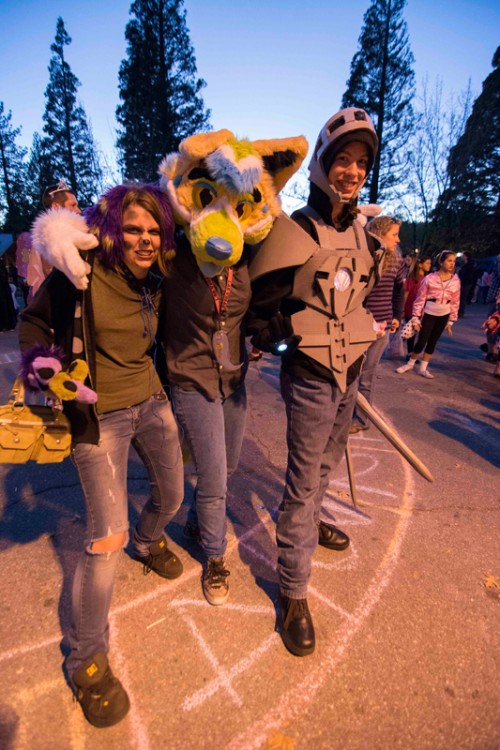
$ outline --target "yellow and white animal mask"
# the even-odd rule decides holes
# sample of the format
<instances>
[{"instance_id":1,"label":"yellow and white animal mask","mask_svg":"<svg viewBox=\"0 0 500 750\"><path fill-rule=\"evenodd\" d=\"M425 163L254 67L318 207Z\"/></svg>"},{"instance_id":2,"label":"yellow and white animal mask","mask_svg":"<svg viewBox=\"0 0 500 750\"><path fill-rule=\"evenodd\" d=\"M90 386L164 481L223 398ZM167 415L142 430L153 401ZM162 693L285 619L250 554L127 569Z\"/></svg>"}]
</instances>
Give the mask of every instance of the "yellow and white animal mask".
<instances>
[{"instance_id":1,"label":"yellow and white animal mask","mask_svg":"<svg viewBox=\"0 0 500 750\"><path fill-rule=\"evenodd\" d=\"M244 243L255 245L266 237L281 209L279 193L289 179L299 168L307 153L308 143L303 136L289 138L252 141L237 139L228 129L202 134L194 135L180 142L179 152L168 154L159 166L160 182L168 195L176 222L184 228L201 272L208 277L216 275L221 268L235 265L241 257Z\"/></svg>"}]
</instances>

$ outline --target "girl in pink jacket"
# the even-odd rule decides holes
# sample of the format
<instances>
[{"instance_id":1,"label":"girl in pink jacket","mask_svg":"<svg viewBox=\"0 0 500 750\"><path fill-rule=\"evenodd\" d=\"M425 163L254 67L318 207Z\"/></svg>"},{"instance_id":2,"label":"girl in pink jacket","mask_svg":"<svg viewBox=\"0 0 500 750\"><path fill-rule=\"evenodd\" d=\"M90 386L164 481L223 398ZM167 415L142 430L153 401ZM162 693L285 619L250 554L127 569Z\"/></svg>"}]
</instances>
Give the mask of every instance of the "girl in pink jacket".
<instances>
[{"instance_id":1,"label":"girl in pink jacket","mask_svg":"<svg viewBox=\"0 0 500 750\"><path fill-rule=\"evenodd\" d=\"M423 356L418 374L430 379L434 377L428 370L428 365L437 343L445 328L452 336L452 325L457 320L460 297L460 279L455 273L456 256L454 252L445 249L438 257L438 271L430 274L423 279L413 305L412 320L414 327L419 333L418 338L408 362L395 371L402 374L412 370L419 355L423 352Z\"/></svg>"}]
</instances>

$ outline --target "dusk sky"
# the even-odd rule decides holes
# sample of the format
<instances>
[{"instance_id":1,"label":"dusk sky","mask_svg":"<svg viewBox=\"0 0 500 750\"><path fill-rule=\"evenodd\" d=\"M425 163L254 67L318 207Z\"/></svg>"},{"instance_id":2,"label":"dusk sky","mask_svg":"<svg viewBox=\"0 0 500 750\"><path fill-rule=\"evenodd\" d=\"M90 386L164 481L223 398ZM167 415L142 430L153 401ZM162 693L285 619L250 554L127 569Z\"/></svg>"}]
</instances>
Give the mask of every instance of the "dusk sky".
<instances>
[{"instance_id":1,"label":"dusk sky","mask_svg":"<svg viewBox=\"0 0 500 750\"><path fill-rule=\"evenodd\" d=\"M186 0L187 22L200 76L208 83L203 93L205 103L212 111L211 123L215 129L227 127L239 136L255 138L306 135L311 147L323 122L339 108L369 0L352 0L348 3L319 0L310 3L294 0L255 0L254 4L217 0ZM64 50L72 69L80 81L79 97L93 126L95 139L111 160L115 140L118 68L125 55L124 29L129 17L130 0L114 0L110 3L94 0L66 3L35 0L0 0L0 97L6 110L12 110L13 125L23 127L19 142L29 147L35 130L41 131L51 45L55 36L57 16L61 15L73 43ZM496 0L409 0L405 15L408 25L418 87L426 75L433 87L439 76L447 93L458 94L466 88L470 78L475 97L480 93L482 82L491 71L491 60L500 40L500 2Z\"/></svg>"}]
</instances>

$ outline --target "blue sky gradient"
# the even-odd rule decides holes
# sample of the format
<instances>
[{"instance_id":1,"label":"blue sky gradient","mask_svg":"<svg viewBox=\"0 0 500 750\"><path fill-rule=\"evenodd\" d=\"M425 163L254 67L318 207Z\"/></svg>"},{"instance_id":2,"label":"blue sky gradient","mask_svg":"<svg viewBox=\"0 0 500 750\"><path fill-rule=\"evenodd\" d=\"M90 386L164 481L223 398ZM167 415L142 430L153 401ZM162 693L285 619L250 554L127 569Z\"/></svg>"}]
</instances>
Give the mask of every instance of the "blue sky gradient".
<instances>
[{"instance_id":1,"label":"blue sky gradient","mask_svg":"<svg viewBox=\"0 0 500 750\"><path fill-rule=\"evenodd\" d=\"M203 94L206 105L212 110L213 128L227 127L240 136L255 138L306 135L312 148L317 134L326 119L339 107L369 0L299 2L295 0L254 0L253 4L222 0L186 0L187 22L195 51L199 76L208 82ZM129 0L115 0L108 4L95 0L42 3L38 0L0 0L0 99L13 115L13 124L24 127L19 142L29 147L35 130L41 131L51 45L54 39L57 17L61 15L73 43L65 49L69 64L80 81L79 97L90 119L97 142L112 161L115 138L118 70L125 53L124 29L129 17ZM496 0L410 0L406 12L418 86L427 75L432 87L439 76L447 93L464 91L470 78L475 96L480 93L482 82L491 70L491 60L500 40L500 3Z\"/></svg>"}]
</instances>

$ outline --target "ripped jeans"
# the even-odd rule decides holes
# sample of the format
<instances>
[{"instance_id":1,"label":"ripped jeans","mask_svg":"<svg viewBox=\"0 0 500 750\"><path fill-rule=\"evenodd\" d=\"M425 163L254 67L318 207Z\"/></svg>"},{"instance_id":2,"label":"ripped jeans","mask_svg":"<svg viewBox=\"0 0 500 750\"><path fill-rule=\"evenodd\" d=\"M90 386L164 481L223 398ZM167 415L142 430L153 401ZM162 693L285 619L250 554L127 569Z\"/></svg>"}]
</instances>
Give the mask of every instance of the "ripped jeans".
<instances>
[{"instance_id":1,"label":"ripped jeans","mask_svg":"<svg viewBox=\"0 0 500 750\"><path fill-rule=\"evenodd\" d=\"M133 538L135 552L147 554L150 542L162 536L166 525L173 517L181 504L184 492L184 472L177 425L174 418L171 405L164 392L160 391L149 399L134 406L99 416L100 440L98 445L77 444L73 454L85 497L88 517L87 526L87 545L78 562L73 583L72 600L72 623L69 634L70 653L65 663L70 677L88 659L100 652L107 653L109 646L109 625L108 618L116 570L121 551L99 552L92 551L92 544L109 536L124 533L124 547L128 540L128 525L127 468L129 449L133 446L147 469L151 494L141 513Z\"/></svg>"}]
</instances>

